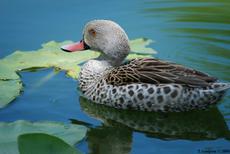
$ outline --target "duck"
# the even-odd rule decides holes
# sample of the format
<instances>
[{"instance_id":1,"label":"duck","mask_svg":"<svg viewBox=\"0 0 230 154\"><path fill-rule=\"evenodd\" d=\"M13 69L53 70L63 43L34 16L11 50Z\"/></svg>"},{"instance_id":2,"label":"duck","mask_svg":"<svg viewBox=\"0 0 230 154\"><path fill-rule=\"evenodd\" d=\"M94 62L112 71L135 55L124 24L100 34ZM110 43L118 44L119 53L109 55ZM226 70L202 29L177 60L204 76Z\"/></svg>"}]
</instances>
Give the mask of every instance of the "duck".
<instances>
[{"instance_id":1,"label":"duck","mask_svg":"<svg viewBox=\"0 0 230 154\"><path fill-rule=\"evenodd\" d=\"M136 110L148 112L183 112L193 110L198 110L205 109L218 103L230 87L230 83L219 82L217 78L197 70L174 63L154 58L136 58L125 62L126 57L130 52L129 38L123 28L115 22L110 20L91 20L85 26L83 32L83 37L81 41L62 46L61 49L67 52L83 51L88 49L100 52L100 56L98 58L87 61L81 68L79 75L79 87L84 97L95 103L104 105L119 109L123 109Z\"/></svg>"}]
</instances>

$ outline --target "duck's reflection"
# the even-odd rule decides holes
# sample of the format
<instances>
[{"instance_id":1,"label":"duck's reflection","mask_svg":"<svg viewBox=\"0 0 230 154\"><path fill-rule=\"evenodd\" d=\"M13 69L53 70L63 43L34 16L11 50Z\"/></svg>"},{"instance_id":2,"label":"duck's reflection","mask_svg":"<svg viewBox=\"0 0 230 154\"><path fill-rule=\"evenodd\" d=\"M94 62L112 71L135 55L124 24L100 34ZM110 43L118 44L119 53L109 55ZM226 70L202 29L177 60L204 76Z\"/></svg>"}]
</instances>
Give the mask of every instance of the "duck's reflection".
<instances>
[{"instance_id":1,"label":"duck's reflection","mask_svg":"<svg viewBox=\"0 0 230 154\"><path fill-rule=\"evenodd\" d=\"M106 126L104 125L99 127L93 128L92 128L87 132L87 136L88 144L90 151L91 154L126 154L130 153L132 145L132 130L131 130L126 127L119 126L119 124L116 126Z\"/></svg>"},{"instance_id":2,"label":"duck's reflection","mask_svg":"<svg viewBox=\"0 0 230 154\"><path fill-rule=\"evenodd\" d=\"M200 140L210 140L220 138L224 138L229 139L230 134L227 126L225 122L223 117L217 108L210 108L209 110L197 111L181 113L159 113L149 112L149 113L137 111L119 110L101 105L98 105L89 101L84 98L80 98L80 103L82 110L89 115L98 119L102 120L103 125L95 128L91 128L88 132L88 141L89 147L92 153L118 153L122 154L125 153L129 153L131 149L132 137L132 132L137 131L145 133L147 136L156 138L165 139L177 139Z\"/></svg>"}]
</instances>

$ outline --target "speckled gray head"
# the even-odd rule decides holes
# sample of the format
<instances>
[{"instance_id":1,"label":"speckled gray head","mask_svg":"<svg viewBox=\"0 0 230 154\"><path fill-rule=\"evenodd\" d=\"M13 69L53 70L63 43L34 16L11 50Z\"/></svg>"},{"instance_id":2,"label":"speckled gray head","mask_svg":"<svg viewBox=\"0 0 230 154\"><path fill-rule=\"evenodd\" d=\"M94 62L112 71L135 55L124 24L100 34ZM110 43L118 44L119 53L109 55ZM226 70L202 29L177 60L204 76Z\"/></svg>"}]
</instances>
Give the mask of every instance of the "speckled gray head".
<instances>
[{"instance_id":1,"label":"speckled gray head","mask_svg":"<svg viewBox=\"0 0 230 154\"><path fill-rule=\"evenodd\" d=\"M112 21L108 20L93 20L86 24L83 34L84 34L84 41L89 45L91 49L99 51L101 51L109 57L112 58L118 58L118 57L122 58L126 57L130 49L128 41L128 37L125 32L119 25Z\"/></svg>"},{"instance_id":2,"label":"speckled gray head","mask_svg":"<svg viewBox=\"0 0 230 154\"><path fill-rule=\"evenodd\" d=\"M95 20L88 22L85 26L83 32L83 40L80 42L70 45L63 46L62 49L66 51L71 52L80 50L84 50L85 48L89 48L93 50L99 51L103 54L104 58L108 60L109 61L115 61L119 63L125 59L125 58L128 54L130 50L128 37L123 29L116 23L110 20Z\"/></svg>"}]
</instances>

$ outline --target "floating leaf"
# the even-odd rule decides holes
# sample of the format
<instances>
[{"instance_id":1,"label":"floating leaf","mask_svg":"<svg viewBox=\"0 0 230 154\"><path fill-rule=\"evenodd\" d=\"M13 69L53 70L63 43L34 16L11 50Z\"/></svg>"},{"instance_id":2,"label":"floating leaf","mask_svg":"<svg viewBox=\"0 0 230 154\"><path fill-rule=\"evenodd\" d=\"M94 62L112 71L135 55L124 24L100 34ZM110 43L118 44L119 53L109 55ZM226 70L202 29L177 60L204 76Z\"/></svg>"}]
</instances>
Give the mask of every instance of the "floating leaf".
<instances>
[{"instance_id":1,"label":"floating leaf","mask_svg":"<svg viewBox=\"0 0 230 154\"><path fill-rule=\"evenodd\" d=\"M146 54L147 55L137 54L133 53L135 54L129 54L127 57L128 60L136 58L142 58L151 57L153 56Z\"/></svg>"},{"instance_id":2,"label":"floating leaf","mask_svg":"<svg viewBox=\"0 0 230 154\"><path fill-rule=\"evenodd\" d=\"M3 81L5 80L0 80L0 108L4 107L5 106L10 102L13 100L19 95L22 88L22 84L20 80L9 80Z\"/></svg>"},{"instance_id":3,"label":"floating leaf","mask_svg":"<svg viewBox=\"0 0 230 154\"><path fill-rule=\"evenodd\" d=\"M146 47L147 46L152 43L153 43L153 41L149 39L145 38L141 38L137 39L130 41L130 44L132 53L143 54L155 54L157 53L154 49Z\"/></svg>"},{"instance_id":4,"label":"floating leaf","mask_svg":"<svg viewBox=\"0 0 230 154\"><path fill-rule=\"evenodd\" d=\"M66 142L59 138L47 134L39 133L33 133L29 134L24 134L19 136L18 139L18 146L20 154L80 154L79 150L77 153L76 149L66 143Z\"/></svg>"},{"instance_id":5,"label":"floating leaf","mask_svg":"<svg viewBox=\"0 0 230 154\"><path fill-rule=\"evenodd\" d=\"M0 94L1 92L0 101L0 109L12 101L15 97L19 95L22 88L19 75L16 73L21 71L36 68L46 68L53 67L62 70L66 71L66 74L70 77L77 79L80 71L80 67L79 64L88 60L99 56L99 52L92 51L88 50L83 52L78 52L70 53L64 52L59 48L66 44L72 43L72 41L66 41L58 43L59 42L51 41L42 45L42 48L35 51L25 52L21 51L17 51L10 55L0 60ZM153 53L156 53L153 49L145 47L153 41L146 39L139 38L141 39L131 40L130 42L132 53L127 58L146 57L151 57Z\"/></svg>"},{"instance_id":6,"label":"floating leaf","mask_svg":"<svg viewBox=\"0 0 230 154\"><path fill-rule=\"evenodd\" d=\"M44 133L52 135L62 139L66 142L71 145L73 145L83 139L85 135L86 131L86 127L81 126L77 125L65 125L61 123L55 122L36 122L32 123L27 121L19 120L20 121L11 122L13 123L0 122L0 144L1 154L16 154L18 153L17 142L17 137L22 134L29 133Z\"/></svg>"},{"instance_id":7,"label":"floating leaf","mask_svg":"<svg viewBox=\"0 0 230 154\"><path fill-rule=\"evenodd\" d=\"M8 65L9 62L7 60L3 59L4 60L0 60L0 80L6 80L15 79L19 79L19 77L16 73L14 69L12 69L12 67Z\"/></svg>"}]
</instances>

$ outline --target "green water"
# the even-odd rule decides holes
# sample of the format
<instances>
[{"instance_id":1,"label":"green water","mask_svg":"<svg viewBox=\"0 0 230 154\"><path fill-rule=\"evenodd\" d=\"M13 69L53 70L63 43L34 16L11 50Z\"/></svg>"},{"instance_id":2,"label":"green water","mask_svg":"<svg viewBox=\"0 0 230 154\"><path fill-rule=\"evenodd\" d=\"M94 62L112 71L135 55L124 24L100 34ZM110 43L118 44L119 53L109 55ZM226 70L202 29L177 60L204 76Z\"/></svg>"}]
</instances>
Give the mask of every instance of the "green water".
<instances>
[{"instance_id":1,"label":"green water","mask_svg":"<svg viewBox=\"0 0 230 154\"><path fill-rule=\"evenodd\" d=\"M104 0L94 1L80 1L68 0L63 2L51 0L30 1L26 0L18 1L14 0L10 1L2 0L0 4L0 34L0 57L2 58L16 50L31 50L39 48L41 43L53 40L59 41L68 40L79 40L82 35L82 28L87 21L94 19L110 19L119 23L127 32L129 38L146 37L156 41L150 46L159 52L154 56L158 58L176 62L208 73L219 78L223 82L230 82L230 0L152 0L140 1L136 0L120 1L108 1ZM230 123L230 91L217 107L207 111L182 114L168 114L146 113L130 111L120 111L93 104L80 97L77 88L77 81L67 78L63 72L57 74L40 86L36 86L38 82L42 80L44 76L54 73L52 69L48 69L35 72L25 72L21 73L24 84L24 92L6 108L0 110L0 121L14 121L20 119L35 121L40 120L49 120L84 124L90 129L87 133L87 138L76 146L85 153L102 154L115 153L119 154L126 153L142 154L161 153L175 154L182 153L204 153L208 150L223 153L230 153L229 131Z\"/></svg>"}]
</instances>

